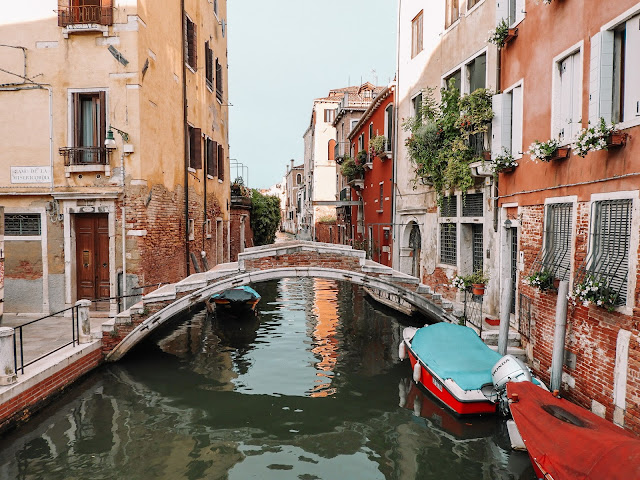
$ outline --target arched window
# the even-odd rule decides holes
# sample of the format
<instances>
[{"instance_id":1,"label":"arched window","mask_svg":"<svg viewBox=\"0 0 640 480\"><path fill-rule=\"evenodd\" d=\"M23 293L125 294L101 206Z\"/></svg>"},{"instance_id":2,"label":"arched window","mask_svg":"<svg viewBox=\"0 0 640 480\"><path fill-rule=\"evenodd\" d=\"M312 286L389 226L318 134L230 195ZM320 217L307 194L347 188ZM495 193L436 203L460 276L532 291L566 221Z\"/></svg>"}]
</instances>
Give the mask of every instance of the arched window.
<instances>
[{"instance_id":1,"label":"arched window","mask_svg":"<svg viewBox=\"0 0 640 480\"><path fill-rule=\"evenodd\" d=\"M300 173L298 173L296 177L296 184L299 185L300 185L302 181L302 177Z\"/></svg>"}]
</instances>

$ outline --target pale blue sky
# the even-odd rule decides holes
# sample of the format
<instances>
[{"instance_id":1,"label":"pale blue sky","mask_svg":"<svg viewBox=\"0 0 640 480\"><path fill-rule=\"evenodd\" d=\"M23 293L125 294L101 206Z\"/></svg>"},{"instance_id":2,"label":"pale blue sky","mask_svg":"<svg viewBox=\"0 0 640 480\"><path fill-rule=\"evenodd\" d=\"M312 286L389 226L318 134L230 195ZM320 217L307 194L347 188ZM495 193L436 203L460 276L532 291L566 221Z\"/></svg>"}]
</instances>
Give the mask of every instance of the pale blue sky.
<instances>
[{"instance_id":1,"label":"pale blue sky","mask_svg":"<svg viewBox=\"0 0 640 480\"><path fill-rule=\"evenodd\" d=\"M278 0L271 2L260 0L228 0L228 42L229 86L230 148L230 156L249 167L249 187L266 188L281 181L291 158L299 165L303 162L303 135L309 124L313 99L326 96L330 89L360 84L361 80L386 85L394 76L396 52L396 26L397 0ZM235 179L236 171L232 166L231 179Z\"/></svg>"}]
</instances>

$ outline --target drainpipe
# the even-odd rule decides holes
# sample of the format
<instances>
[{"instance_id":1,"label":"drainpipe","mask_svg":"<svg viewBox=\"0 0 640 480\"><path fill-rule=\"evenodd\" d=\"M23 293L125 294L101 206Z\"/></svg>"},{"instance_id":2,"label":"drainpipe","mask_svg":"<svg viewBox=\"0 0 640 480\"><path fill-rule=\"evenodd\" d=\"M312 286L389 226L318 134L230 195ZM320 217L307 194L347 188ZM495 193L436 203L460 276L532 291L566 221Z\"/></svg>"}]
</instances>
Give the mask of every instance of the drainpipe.
<instances>
[{"instance_id":1,"label":"drainpipe","mask_svg":"<svg viewBox=\"0 0 640 480\"><path fill-rule=\"evenodd\" d=\"M185 256L186 276L190 276L189 241L189 205L188 182L189 168L188 131L187 117L188 107L187 103L186 72L186 63L184 43L184 39L186 34L185 30L184 11L185 0L180 0L180 4L181 38L180 42L181 48L182 74L183 119L184 137L184 192L185 202L184 206L185 224Z\"/></svg>"},{"instance_id":2,"label":"drainpipe","mask_svg":"<svg viewBox=\"0 0 640 480\"><path fill-rule=\"evenodd\" d=\"M568 294L568 281L564 280L559 283L557 299L554 338L551 371L551 391L561 390L563 364L564 360L564 350L566 333Z\"/></svg>"},{"instance_id":3,"label":"drainpipe","mask_svg":"<svg viewBox=\"0 0 640 480\"><path fill-rule=\"evenodd\" d=\"M394 114L393 137L393 159L391 186L392 191L391 200L391 247L392 253L391 260L391 264L393 268L399 269L399 256L396 262L396 240L397 239L396 230L395 214L396 208L396 184L397 174L398 152L398 138L399 104L400 100L399 95L400 86L399 67L400 45L400 24L401 6L402 0L398 0L397 28L396 65L396 75L394 91ZM400 249L398 248L398 254Z\"/></svg>"}]
</instances>

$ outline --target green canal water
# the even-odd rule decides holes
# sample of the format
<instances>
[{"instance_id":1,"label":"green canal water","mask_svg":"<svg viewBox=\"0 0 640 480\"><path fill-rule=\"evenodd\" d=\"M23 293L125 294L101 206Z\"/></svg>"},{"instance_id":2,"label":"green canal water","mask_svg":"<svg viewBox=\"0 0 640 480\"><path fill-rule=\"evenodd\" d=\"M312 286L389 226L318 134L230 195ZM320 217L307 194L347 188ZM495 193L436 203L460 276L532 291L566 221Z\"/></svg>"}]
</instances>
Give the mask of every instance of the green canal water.
<instances>
[{"instance_id":1,"label":"green canal water","mask_svg":"<svg viewBox=\"0 0 640 480\"><path fill-rule=\"evenodd\" d=\"M506 479L531 480L535 478L526 454L511 451L503 421L498 418L457 419L412 384L408 364L397 359L402 329L411 323L406 317L381 308L366 298L360 288L346 283L316 279L287 279L254 285L262 296L258 316L233 321L207 316L204 311L192 312L149 338L120 363L99 368L23 426L0 438L0 479L9 479L396 479Z\"/></svg>"}]
</instances>

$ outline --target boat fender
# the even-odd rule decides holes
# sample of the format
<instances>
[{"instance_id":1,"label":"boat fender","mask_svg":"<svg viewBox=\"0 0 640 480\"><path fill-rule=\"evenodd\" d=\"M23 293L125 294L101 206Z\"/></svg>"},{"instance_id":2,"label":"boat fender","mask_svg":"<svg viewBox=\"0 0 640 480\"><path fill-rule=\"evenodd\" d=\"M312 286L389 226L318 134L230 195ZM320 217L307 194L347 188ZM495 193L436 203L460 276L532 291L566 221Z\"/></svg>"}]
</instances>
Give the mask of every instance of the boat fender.
<instances>
[{"instance_id":1,"label":"boat fender","mask_svg":"<svg viewBox=\"0 0 640 480\"><path fill-rule=\"evenodd\" d=\"M406 357L406 346L404 341L402 341L399 345L399 356L400 360L404 360Z\"/></svg>"},{"instance_id":2,"label":"boat fender","mask_svg":"<svg viewBox=\"0 0 640 480\"><path fill-rule=\"evenodd\" d=\"M417 360L416 362L413 369L413 378L416 383L419 383L421 378L421 371L422 369L420 364Z\"/></svg>"}]
</instances>

